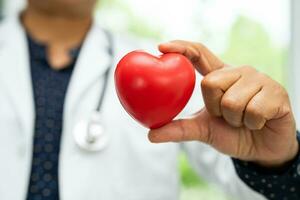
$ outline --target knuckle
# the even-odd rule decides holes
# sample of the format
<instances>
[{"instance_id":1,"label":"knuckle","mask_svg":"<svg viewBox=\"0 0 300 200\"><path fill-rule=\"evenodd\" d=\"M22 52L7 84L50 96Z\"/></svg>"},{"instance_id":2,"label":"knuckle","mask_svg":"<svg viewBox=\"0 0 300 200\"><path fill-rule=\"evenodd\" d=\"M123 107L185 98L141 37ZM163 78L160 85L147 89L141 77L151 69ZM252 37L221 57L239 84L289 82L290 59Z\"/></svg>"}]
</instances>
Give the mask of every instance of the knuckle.
<instances>
[{"instance_id":1,"label":"knuckle","mask_svg":"<svg viewBox=\"0 0 300 200\"><path fill-rule=\"evenodd\" d=\"M282 87L281 86L282 90L281 91L283 98L289 101L289 95L286 89Z\"/></svg>"},{"instance_id":2,"label":"knuckle","mask_svg":"<svg viewBox=\"0 0 300 200\"><path fill-rule=\"evenodd\" d=\"M244 73L249 74L249 73L254 74L252 73L257 73L257 71L254 67L247 65L245 66L243 66L240 68Z\"/></svg>"},{"instance_id":3,"label":"knuckle","mask_svg":"<svg viewBox=\"0 0 300 200\"><path fill-rule=\"evenodd\" d=\"M288 93L285 88L278 83L272 80L274 82L275 82L274 86L271 88L274 95L275 94L278 98L278 96L280 97L284 97L282 98L288 99L289 97Z\"/></svg>"},{"instance_id":4,"label":"knuckle","mask_svg":"<svg viewBox=\"0 0 300 200\"><path fill-rule=\"evenodd\" d=\"M287 114L292 113L292 110L289 104L283 104L282 108L280 109L282 109L282 113Z\"/></svg>"},{"instance_id":5,"label":"knuckle","mask_svg":"<svg viewBox=\"0 0 300 200\"><path fill-rule=\"evenodd\" d=\"M219 87L219 79L216 75L215 77L215 73L211 72L213 73L209 74L203 78L202 82L201 80L201 85L202 89L218 89Z\"/></svg>"},{"instance_id":6,"label":"knuckle","mask_svg":"<svg viewBox=\"0 0 300 200\"><path fill-rule=\"evenodd\" d=\"M224 109L234 112L241 112L243 108L240 104L238 99L232 96L224 96L221 101L221 107Z\"/></svg>"},{"instance_id":7,"label":"knuckle","mask_svg":"<svg viewBox=\"0 0 300 200\"><path fill-rule=\"evenodd\" d=\"M262 108L258 105L254 103L252 103L248 105L246 109L246 114L252 117L263 117L263 115Z\"/></svg>"},{"instance_id":8,"label":"knuckle","mask_svg":"<svg viewBox=\"0 0 300 200\"><path fill-rule=\"evenodd\" d=\"M200 50L208 48L202 43L198 43L200 42L194 44L198 47L197 48L201 49Z\"/></svg>"},{"instance_id":9,"label":"knuckle","mask_svg":"<svg viewBox=\"0 0 300 200\"><path fill-rule=\"evenodd\" d=\"M265 124L266 121L263 113L263 109L259 106L252 103L253 104L248 105L246 110L244 122L246 126L247 127L252 130L259 130L263 128Z\"/></svg>"},{"instance_id":10,"label":"knuckle","mask_svg":"<svg viewBox=\"0 0 300 200\"><path fill-rule=\"evenodd\" d=\"M289 95L287 91L283 86L272 79L271 78L267 78L270 80L265 84L265 86L264 88L268 91L269 95L273 97L275 101L281 104L289 104Z\"/></svg>"},{"instance_id":11,"label":"knuckle","mask_svg":"<svg viewBox=\"0 0 300 200\"><path fill-rule=\"evenodd\" d=\"M277 82L271 78L271 77L264 73L257 71L257 73L255 75L255 79L263 83L264 86L269 86L275 90L275 91L284 90L284 88Z\"/></svg>"},{"instance_id":12,"label":"knuckle","mask_svg":"<svg viewBox=\"0 0 300 200\"><path fill-rule=\"evenodd\" d=\"M201 53L195 48L191 46L188 46L187 49L187 55L190 59L192 63L197 63L199 60L201 56Z\"/></svg>"}]
</instances>

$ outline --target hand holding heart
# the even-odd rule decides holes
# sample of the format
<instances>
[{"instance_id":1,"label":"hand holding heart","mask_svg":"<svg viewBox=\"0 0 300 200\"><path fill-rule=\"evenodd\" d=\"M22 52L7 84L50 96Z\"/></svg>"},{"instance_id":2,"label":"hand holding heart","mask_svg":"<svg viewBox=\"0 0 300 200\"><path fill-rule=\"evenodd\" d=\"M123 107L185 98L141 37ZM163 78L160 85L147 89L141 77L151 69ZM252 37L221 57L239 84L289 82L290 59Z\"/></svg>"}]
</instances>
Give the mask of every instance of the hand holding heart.
<instances>
[{"instance_id":1,"label":"hand holding heart","mask_svg":"<svg viewBox=\"0 0 300 200\"><path fill-rule=\"evenodd\" d=\"M276 167L281 166L294 158L298 151L298 143L296 139L296 132L295 123L289 100L287 93L283 87L264 74L257 72L254 68L247 66L234 68L227 66L205 47L200 44L183 41L175 41L158 46L162 53L178 53L183 55L190 59L194 66L204 77L201 84L203 98L206 106L193 116L187 119L176 120L160 128L151 130L149 134L150 141L155 143L170 142L192 141L194 140L206 143L223 153L242 160L255 162L261 165L269 167Z\"/></svg>"}]
</instances>

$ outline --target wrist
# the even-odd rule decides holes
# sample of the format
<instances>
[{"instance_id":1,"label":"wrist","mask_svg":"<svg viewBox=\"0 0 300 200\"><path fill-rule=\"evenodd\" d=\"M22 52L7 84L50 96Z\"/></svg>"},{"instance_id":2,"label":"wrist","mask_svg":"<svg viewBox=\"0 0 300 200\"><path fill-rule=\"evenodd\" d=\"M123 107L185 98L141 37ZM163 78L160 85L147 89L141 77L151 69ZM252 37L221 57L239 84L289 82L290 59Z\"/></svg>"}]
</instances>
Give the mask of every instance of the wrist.
<instances>
[{"instance_id":1,"label":"wrist","mask_svg":"<svg viewBox=\"0 0 300 200\"><path fill-rule=\"evenodd\" d=\"M279 170L282 169L286 168L288 166L298 157L299 153L299 142L296 137L294 141L290 146L288 150L287 156L284 158L280 158L280 159L265 161L267 160L262 161L258 161L254 162L256 164L264 168L277 169Z\"/></svg>"}]
</instances>

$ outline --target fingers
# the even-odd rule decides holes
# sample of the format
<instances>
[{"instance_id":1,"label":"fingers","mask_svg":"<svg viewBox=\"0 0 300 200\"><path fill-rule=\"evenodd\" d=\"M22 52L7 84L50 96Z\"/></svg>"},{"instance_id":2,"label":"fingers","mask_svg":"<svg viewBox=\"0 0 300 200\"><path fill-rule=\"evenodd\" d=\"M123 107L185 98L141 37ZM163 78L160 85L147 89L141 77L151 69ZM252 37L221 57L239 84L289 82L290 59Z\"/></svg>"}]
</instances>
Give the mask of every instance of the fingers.
<instances>
[{"instance_id":1,"label":"fingers","mask_svg":"<svg viewBox=\"0 0 300 200\"><path fill-rule=\"evenodd\" d=\"M252 99L249 103L246 109L244 120L244 122L245 126L249 128L251 130L259 130L263 128L267 120L266 116L268 115L268 111L261 109L261 107L260 103L263 98L264 95L263 92L261 92ZM266 107L263 108L266 109Z\"/></svg>"},{"instance_id":2,"label":"fingers","mask_svg":"<svg viewBox=\"0 0 300 200\"><path fill-rule=\"evenodd\" d=\"M255 130L263 128L268 120L272 119L277 116L281 116L284 110L290 110L290 105L283 105L283 102L289 102L287 95L284 94L284 89L277 83L266 76L258 72L254 68L248 67L233 68L225 67L224 63L219 59L209 50L205 46L201 44L178 40L159 45L159 50L163 53L180 53L184 55L192 61L195 67L204 77L201 85L203 97L207 111L214 117L221 117L230 125L234 127L239 127L243 126L247 127L251 130ZM183 122L177 121L174 123L178 124ZM274 89L278 90L275 94Z\"/></svg>"},{"instance_id":3,"label":"fingers","mask_svg":"<svg viewBox=\"0 0 300 200\"><path fill-rule=\"evenodd\" d=\"M202 92L206 108L212 116L222 117L230 126L237 127L245 126L252 130L260 129L265 126L266 121L275 117L276 112L278 112L278 108L282 105L281 101L282 101L281 87L274 81L250 67L241 67L239 68L225 68L213 72L204 77L201 85L202 87ZM276 87L279 92L275 93Z\"/></svg>"},{"instance_id":4,"label":"fingers","mask_svg":"<svg viewBox=\"0 0 300 200\"><path fill-rule=\"evenodd\" d=\"M240 79L241 75L238 71L227 68L226 68L212 72L206 76L204 78L201 83L201 86L203 98L208 112L214 116L221 116L221 108L220 106L221 100L226 90L230 87L237 81Z\"/></svg>"},{"instance_id":5,"label":"fingers","mask_svg":"<svg viewBox=\"0 0 300 200\"><path fill-rule=\"evenodd\" d=\"M182 54L191 60L197 70L198 71L203 75L205 75L213 71L224 67L224 63L208 49L203 45L199 43L194 43L185 41L177 40L167 43L166 43L159 45L159 50L163 53L178 53Z\"/></svg>"},{"instance_id":6,"label":"fingers","mask_svg":"<svg viewBox=\"0 0 300 200\"><path fill-rule=\"evenodd\" d=\"M257 130L263 128L266 122L267 121L276 117L276 115L283 116L277 112L283 113L283 111L277 111L283 106L283 102L288 102L288 97L284 93L284 89L277 83L266 76L258 72L252 67L245 66L237 68L228 67L213 71L204 77L201 84L202 94L207 111L214 117L221 117L230 125L234 127L240 127L245 126L251 130ZM286 105L286 110L290 110L289 105Z\"/></svg>"},{"instance_id":7,"label":"fingers","mask_svg":"<svg viewBox=\"0 0 300 200\"><path fill-rule=\"evenodd\" d=\"M232 126L236 127L240 127L243 126L243 119L244 111L245 111L248 104L255 95L259 93L262 87L260 82L255 80L249 80L249 77L240 76L242 77L226 91L221 100L220 106L222 115L226 122Z\"/></svg>"},{"instance_id":8,"label":"fingers","mask_svg":"<svg viewBox=\"0 0 300 200\"><path fill-rule=\"evenodd\" d=\"M260 92L255 95L249 102L245 110L244 122L245 126L251 130L258 130L263 128L268 120L275 119L282 117L291 110L288 104L282 98L284 94L282 88L278 87L271 87L267 84L266 86L262 88Z\"/></svg>"}]
</instances>

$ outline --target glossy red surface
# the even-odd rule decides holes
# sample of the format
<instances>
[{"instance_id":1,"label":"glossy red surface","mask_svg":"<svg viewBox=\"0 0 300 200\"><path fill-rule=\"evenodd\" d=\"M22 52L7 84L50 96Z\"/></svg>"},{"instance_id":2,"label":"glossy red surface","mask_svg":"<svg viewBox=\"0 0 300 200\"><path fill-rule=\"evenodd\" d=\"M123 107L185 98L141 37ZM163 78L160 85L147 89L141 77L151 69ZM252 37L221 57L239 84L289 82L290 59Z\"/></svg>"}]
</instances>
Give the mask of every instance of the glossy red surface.
<instances>
[{"instance_id":1,"label":"glossy red surface","mask_svg":"<svg viewBox=\"0 0 300 200\"><path fill-rule=\"evenodd\" d=\"M185 107L193 92L195 84L195 71L193 66L187 58L180 54L173 53L165 54L159 57L153 56L145 52L139 51L133 51L122 58L118 64L115 73L115 83L116 89L120 102L128 113L136 120L146 127L152 129L160 127L171 121Z\"/></svg>"}]
</instances>

